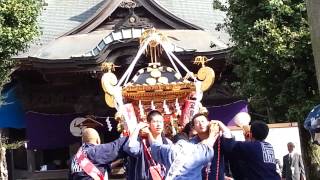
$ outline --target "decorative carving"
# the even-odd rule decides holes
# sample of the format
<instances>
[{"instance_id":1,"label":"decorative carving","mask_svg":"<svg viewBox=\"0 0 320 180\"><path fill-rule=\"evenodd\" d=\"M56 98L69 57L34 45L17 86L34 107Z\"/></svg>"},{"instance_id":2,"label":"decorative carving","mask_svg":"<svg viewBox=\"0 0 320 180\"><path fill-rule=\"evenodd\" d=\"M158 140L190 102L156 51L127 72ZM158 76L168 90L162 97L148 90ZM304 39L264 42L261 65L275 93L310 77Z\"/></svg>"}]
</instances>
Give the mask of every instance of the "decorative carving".
<instances>
[{"instance_id":1,"label":"decorative carving","mask_svg":"<svg viewBox=\"0 0 320 180\"><path fill-rule=\"evenodd\" d=\"M142 34L140 38L140 44L143 44L147 39L151 38L151 40L148 45L148 47L146 50L146 55L150 54L151 62L151 64L157 64L157 57L161 57L160 56L163 50L162 46L160 46L160 42L158 41L166 42L164 41L168 41L167 36L165 36L165 35L154 28L150 28L152 29L145 30Z\"/></svg>"},{"instance_id":2,"label":"decorative carving","mask_svg":"<svg viewBox=\"0 0 320 180\"><path fill-rule=\"evenodd\" d=\"M129 22L131 23L135 23L136 22L136 18L132 16L129 18Z\"/></svg>"},{"instance_id":3,"label":"decorative carving","mask_svg":"<svg viewBox=\"0 0 320 180\"><path fill-rule=\"evenodd\" d=\"M205 67L205 63L211 60L213 60L211 59L213 58L209 59L205 56L197 56L196 58L195 56L194 64L200 65L200 63L202 67Z\"/></svg>"},{"instance_id":4,"label":"decorative carving","mask_svg":"<svg viewBox=\"0 0 320 180\"><path fill-rule=\"evenodd\" d=\"M120 66L113 64L115 63L109 62L105 62L101 64L101 70L107 72L115 71L115 68L120 67Z\"/></svg>"},{"instance_id":5,"label":"decorative carving","mask_svg":"<svg viewBox=\"0 0 320 180\"><path fill-rule=\"evenodd\" d=\"M132 11L128 16L124 18L124 20L116 24L115 27L116 31L117 29L134 28L149 28L153 27L152 23L150 22L148 18L142 18L138 16Z\"/></svg>"},{"instance_id":6,"label":"decorative carving","mask_svg":"<svg viewBox=\"0 0 320 180\"><path fill-rule=\"evenodd\" d=\"M207 91L213 84L215 79L215 75L214 70L210 67L205 66L205 63L211 60L204 56L197 56L196 58L195 56L194 64L200 65L200 63L202 67L199 70L197 74L197 78L202 81L201 86L201 90L203 91Z\"/></svg>"},{"instance_id":7,"label":"decorative carving","mask_svg":"<svg viewBox=\"0 0 320 180\"><path fill-rule=\"evenodd\" d=\"M142 5L140 4L134 0L124 0L120 3L119 7L123 8L132 9L138 7L139 7Z\"/></svg>"}]
</instances>

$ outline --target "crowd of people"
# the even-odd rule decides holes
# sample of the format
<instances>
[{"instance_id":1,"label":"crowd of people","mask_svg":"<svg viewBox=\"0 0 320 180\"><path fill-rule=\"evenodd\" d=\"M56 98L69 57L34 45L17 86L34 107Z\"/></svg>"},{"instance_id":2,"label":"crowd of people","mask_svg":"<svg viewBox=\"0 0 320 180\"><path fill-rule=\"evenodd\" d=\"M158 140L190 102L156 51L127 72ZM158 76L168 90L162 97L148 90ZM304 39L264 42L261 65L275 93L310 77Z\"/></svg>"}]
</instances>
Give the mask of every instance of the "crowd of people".
<instances>
[{"instance_id":1,"label":"crowd of people","mask_svg":"<svg viewBox=\"0 0 320 180\"><path fill-rule=\"evenodd\" d=\"M221 122L216 120L209 120L206 114L201 113L194 115L183 131L171 140L164 136L164 119L162 115L159 111L153 110L147 114L147 122L140 122L129 137L122 137L110 143L100 144L99 134L94 129L90 128L84 129L82 137L83 144L79 149L76 155L73 157L70 169L70 179L108 179L108 174L111 170L111 163L117 159L122 158L126 159L125 163L126 179L131 180L198 180L206 179L213 180L233 179L238 180L277 180L284 179L289 180L294 180L301 176L300 167L302 163L301 156L291 153L288 145L289 155L284 157L284 164L282 174L277 173L277 164L272 145L264 141L268 135L269 131L267 124L261 121L253 121L249 129L244 130L245 141L236 141L232 135L231 130ZM296 163L293 167L290 165Z\"/></svg>"}]
</instances>

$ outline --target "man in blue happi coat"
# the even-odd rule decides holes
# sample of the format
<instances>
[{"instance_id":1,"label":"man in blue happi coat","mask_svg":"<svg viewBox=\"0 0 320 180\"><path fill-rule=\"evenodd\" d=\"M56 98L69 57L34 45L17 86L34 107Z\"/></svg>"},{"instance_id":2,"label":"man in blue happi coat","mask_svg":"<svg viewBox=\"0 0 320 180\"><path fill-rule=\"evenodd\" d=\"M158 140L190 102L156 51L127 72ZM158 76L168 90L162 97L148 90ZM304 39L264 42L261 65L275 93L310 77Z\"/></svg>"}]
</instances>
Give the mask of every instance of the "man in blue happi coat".
<instances>
[{"instance_id":1,"label":"man in blue happi coat","mask_svg":"<svg viewBox=\"0 0 320 180\"><path fill-rule=\"evenodd\" d=\"M122 150L123 146L128 138L125 137L119 138L112 142L104 144L100 144L100 138L98 133L95 129L91 128L86 128L82 134L82 140L83 144L80 148L89 160L99 169L102 174L106 174L111 171L111 162L115 160L120 156L124 154ZM75 156L74 156L71 163L69 179L74 180L92 180L93 178L88 175L80 166L77 161Z\"/></svg>"},{"instance_id":2,"label":"man in blue happi coat","mask_svg":"<svg viewBox=\"0 0 320 180\"><path fill-rule=\"evenodd\" d=\"M217 177L217 171L218 173L218 178L219 180L223 180L225 179L224 166L225 166L224 159L224 151L222 147L221 146L221 141L223 141L223 138L220 138L214 145L213 147L214 151L214 156L212 160L202 169L202 175L203 179L216 179ZM209 131L208 126L210 122L207 116L207 113L199 113L194 115L190 122L192 127L197 133L197 135L193 137L190 141L192 143L197 144L201 142L203 140L209 137Z\"/></svg>"},{"instance_id":3,"label":"man in blue happi coat","mask_svg":"<svg viewBox=\"0 0 320 180\"><path fill-rule=\"evenodd\" d=\"M202 143L194 144L182 139L175 144L168 145L164 144L160 144L155 141L150 135L149 137L151 144L151 153L153 158L157 161L163 164L167 168L166 180L187 180L191 179L196 180L202 180L201 169L212 160L214 153L213 146L218 136L219 130L217 124L209 124L209 137L200 142Z\"/></svg>"},{"instance_id":4,"label":"man in blue happi coat","mask_svg":"<svg viewBox=\"0 0 320 180\"><path fill-rule=\"evenodd\" d=\"M276 162L273 148L271 144L264 141L269 133L269 129L266 123L260 121L256 121L252 122L250 129L249 135L250 137L250 141L235 141L232 137L231 132L221 121L217 121L223 133L225 139L223 143L225 151L230 152L236 152L239 159L246 163L246 167L247 169L246 174L248 180L280 180L280 177L276 170Z\"/></svg>"}]
</instances>

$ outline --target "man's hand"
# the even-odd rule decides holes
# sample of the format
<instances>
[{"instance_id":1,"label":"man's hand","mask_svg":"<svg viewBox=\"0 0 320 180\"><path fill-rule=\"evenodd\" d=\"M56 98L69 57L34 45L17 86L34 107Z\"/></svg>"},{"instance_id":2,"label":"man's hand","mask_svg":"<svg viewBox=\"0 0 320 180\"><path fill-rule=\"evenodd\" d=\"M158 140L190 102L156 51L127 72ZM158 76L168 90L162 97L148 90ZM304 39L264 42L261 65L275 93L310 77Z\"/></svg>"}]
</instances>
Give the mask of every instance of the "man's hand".
<instances>
[{"instance_id":1,"label":"man's hand","mask_svg":"<svg viewBox=\"0 0 320 180\"><path fill-rule=\"evenodd\" d=\"M205 144L212 148L213 148L213 146L220 133L219 126L217 123L211 123L207 126L209 126L209 134L208 138L201 141L202 144Z\"/></svg>"},{"instance_id":2,"label":"man's hand","mask_svg":"<svg viewBox=\"0 0 320 180\"><path fill-rule=\"evenodd\" d=\"M132 142L135 138L136 140L138 136L141 129L143 129L149 126L148 124L143 122L139 122L132 133L130 134L129 139L131 139Z\"/></svg>"},{"instance_id":3,"label":"man's hand","mask_svg":"<svg viewBox=\"0 0 320 180\"><path fill-rule=\"evenodd\" d=\"M224 180L235 180L231 177L226 176L225 175Z\"/></svg>"},{"instance_id":4,"label":"man's hand","mask_svg":"<svg viewBox=\"0 0 320 180\"><path fill-rule=\"evenodd\" d=\"M209 125L209 136L213 137L217 135L218 134L220 130L219 126L217 122L211 122Z\"/></svg>"},{"instance_id":5,"label":"man's hand","mask_svg":"<svg viewBox=\"0 0 320 180\"><path fill-rule=\"evenodd\" d=\"M139 130L143 129L150 126L149 125L149 124L144 122L140 122L138 123L136 128L140 129Z\"/></svg>"},{"instance_id":6,"label":"man's hand","mask_svg":"<svg viewBox=\"0 0 320 180\"><path fill-rule=\"evenodd\" d=\"M219 125L220 129L223 133L223 136L226 138L232 138L232 135L230 129L220 121L216 120L211 120L211 123L217 123Z\"/></svg>"},{"instance_id":7,"label":"man's hand","mask_svg":"<svg viewBox=\"0 0 320 180\"><path fill-rule=\"evenodd\" d=\"M139 130L140 137L147 138L149 136L150 132L149 128L149 124L148 124L144 122L139 122L136 128L138 129L136 130Z\"/></svg>"},{"instance_id":8,"label":"man's hand","mask_svg":"<svg viewBox=\"0 0 320 180\"><path fill-rule=\"evenodd\" d=\"M210 123L213 124L217 124L219 126L220 130L224 132L224 130L229 129L224 125L225 124L218 120L211 120Z\"/></svg>"}]
</instances>

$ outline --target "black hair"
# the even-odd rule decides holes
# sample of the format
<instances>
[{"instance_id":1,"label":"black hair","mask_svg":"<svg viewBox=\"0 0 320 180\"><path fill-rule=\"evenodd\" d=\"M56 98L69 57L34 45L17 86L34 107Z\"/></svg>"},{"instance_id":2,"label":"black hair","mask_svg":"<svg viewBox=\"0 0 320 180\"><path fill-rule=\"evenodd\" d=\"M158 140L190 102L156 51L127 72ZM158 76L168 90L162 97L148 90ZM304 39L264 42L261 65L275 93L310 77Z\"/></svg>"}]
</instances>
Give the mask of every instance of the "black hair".
<instances>
[{"instance_id":1,"label":"black hair","mask_svg":"<svg viewBox=\"0 0 320 180\"><path fill-rule=\"evenodd\" d=\"M192 129L191 123L189 121L185 126L181 132L183 132L187 134L188 136L189 134Z\"/></svg>"},{"instance_id":2,"label":"black hair","mask_svg":"<svg viewBox=\"0 0 320 180\"><path fill-rule=\"evenodd\" d=\"M151 122L152 118L157 115L158 115L162 116L161 112L157 110L151 110L147 115L147 122Z\"/></svg>"},{"instance_id":3,"label":"black hair","mask_svg":"<svg viewBox=\"0 0 320 180\"><path fill-rule=\"evenodd\" d=\"M293 145L291 146L295 147L295 144L292 142L288 142L287 146L288 145Z\"/></svg>"},{"instance_id":4,"label":"black hair","mask_svg":"<svg viewBox=\"0 0 320 180\"><path fill-rule=\"evenodd\" d=\"M269 132L269 128L265 122L261 121L255 121L251 123L251 127L250 130L252 134L252 137L256 138L255 139L259 141L263 141L267 137Z\"/></svg>"},{"instance_id":5,"label":"black hair","mask_svg":"<svg viewBox=\"0 0 320 180\"><path fill-rule=\"evenodd\" d=\"M192 118L190 122L191 123L191 127L195 126L194 125L194 120L198 117L202 116L206 117L207 121L208 120L208 116L207 113L199 113L195 114Z\"/></svg>"}]
</instances>

